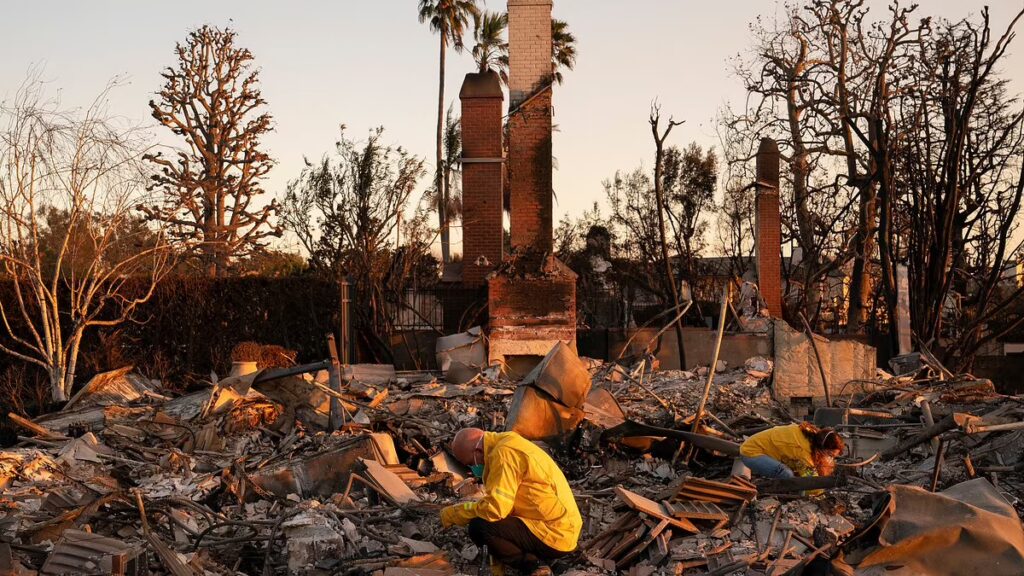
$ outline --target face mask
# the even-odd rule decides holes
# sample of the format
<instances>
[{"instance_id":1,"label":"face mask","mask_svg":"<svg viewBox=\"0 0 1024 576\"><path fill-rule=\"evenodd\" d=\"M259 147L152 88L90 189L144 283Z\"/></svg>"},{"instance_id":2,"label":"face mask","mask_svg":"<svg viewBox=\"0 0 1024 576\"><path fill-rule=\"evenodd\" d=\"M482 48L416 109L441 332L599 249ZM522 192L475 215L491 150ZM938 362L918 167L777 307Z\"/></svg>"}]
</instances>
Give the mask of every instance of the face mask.
<instances>
[{"instance_id":1,"label":"face mask","mask_svg":"<svg viewBox=\"0 0 1024 576\"><path fill-rule=\"evenodd\" d=\"M475 463L469 466L469 467L473 475L479 479L483 479L484 469L484 463L477 464ZM483 440L482 437L478 446L482 448ZM476 455L474 449L474 462L476 462Z\"/></svg>"}]
</instances>

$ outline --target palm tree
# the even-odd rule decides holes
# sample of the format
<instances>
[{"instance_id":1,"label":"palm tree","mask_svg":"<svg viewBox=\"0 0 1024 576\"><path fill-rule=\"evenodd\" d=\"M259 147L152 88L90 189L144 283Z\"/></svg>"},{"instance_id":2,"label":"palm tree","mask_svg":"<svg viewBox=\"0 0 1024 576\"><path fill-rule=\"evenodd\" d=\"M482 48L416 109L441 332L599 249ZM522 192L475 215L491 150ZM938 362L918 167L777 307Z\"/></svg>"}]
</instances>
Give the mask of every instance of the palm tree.
<instances>
[{"instance_id":1,"label":"palm tree","mask_svg":"<svg viewBox=\"0 0 1024 576\"><path fill-rule=\"evenodd\" d=\"M444 153L442 163L443 185L442 190L448 190L447 202L442 202L442 197L437 191L436 187L429 188L426 192L426 199L430 208L436 211L442 210L442 203L449 223L460 220L462 215L462 207L460 178L461 174L460 160L462 155L461 142L461 126L460 117L455 113L453 104L447 109L444 134Z\"/></svg>"},{"instance_id":2,"label":"palm tree","mask_svg":"<svg viewBox=\"0 0 1024 576\"><path fill-rule=\"evenodd\" d=\"M450 232L446 207L448 203L448 192L444 184L444 101L446 53L449 44L459 53L464 48L463 36L469 25L470 18L477 18L480 12L475 0L419 0L419 19L421 23L429 23L430 28L439 34L440 44L439 71L439 88L436 145L436 162L435 189L441 192L441 200L438 204L438 216L442 248L442 262L446 264L450 261Z\"/></svg>"},{"instance_id":3,"label":"palm tree","mask_svg":"<svg viewBox=\"0 0 1024 576\"><path fill-rule=\"evenodd\" d=\"M508 66L509 62L508 49L508 44L504 37L508 22L508 13L486 12L475 23L474 37L476 41L472 53L481 73L491 71L497 72L503 84L508 85Z\"/></svg>"},{"instance_id":4,"label":"palm tree","mask_svg":"<svg viewBox=\"0 0 1024 576\"><path fill-rule=\"evenodd\" d=\"M576 37L569 31L567 22L556 19L552 19L552 49L553 73L555 82L560 85L563 83L562 69L570 70L574 69L577 55L576 48Z\"/></svg>"}]
</instances>

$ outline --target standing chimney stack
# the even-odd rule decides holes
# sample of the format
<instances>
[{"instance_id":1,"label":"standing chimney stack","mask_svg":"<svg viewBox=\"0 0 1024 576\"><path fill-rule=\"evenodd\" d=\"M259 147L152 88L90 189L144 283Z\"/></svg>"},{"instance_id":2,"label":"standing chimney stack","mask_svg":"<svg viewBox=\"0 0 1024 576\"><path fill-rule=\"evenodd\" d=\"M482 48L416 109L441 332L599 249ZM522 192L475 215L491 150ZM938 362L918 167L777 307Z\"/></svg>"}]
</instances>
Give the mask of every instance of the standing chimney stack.
<instances>
[{"instance_id":1,"label":"standing chimney stack","mask_svg":"<svg viewBox=\"0 0 1024 576\"><path fill-rule=\"evenodd\" d=\"M551 17L552 0L508 0L509 28L509 83L510 97L509 128L510 132L509 155L510 206L511 216L511 240L513 247L522 252L551 253L553 246L552 124L552 97L551 84L553 80Z\"/></svg>"},{"instance_id":2,"label":"standing chimney stack","mask_svg":"<svg viewBox=\"0 0 1024 576\"><path fill-rule=\"evenodd\" d=\"M769 138L763 138L760 143L756 158L755 241L757 274L759 291L766 304L769 314L773 317L782 318L781 237L781 222L779 188L780 156L777 143Z\"/></svg>"},{"instance_id":3,"label":"standing chimney stack","mask_svg":"<svg viewBox=\"0 0 1024 576\"><path fill-rule=\"evenodd\" d=\"M487 276L504 258L503 233L503 156L502 138L503 94L498 74L492 70L487 72L467 74L460 93L462 138L463 241L462 280L465 286L482 286Z\"/></svg>"}]
</instances>

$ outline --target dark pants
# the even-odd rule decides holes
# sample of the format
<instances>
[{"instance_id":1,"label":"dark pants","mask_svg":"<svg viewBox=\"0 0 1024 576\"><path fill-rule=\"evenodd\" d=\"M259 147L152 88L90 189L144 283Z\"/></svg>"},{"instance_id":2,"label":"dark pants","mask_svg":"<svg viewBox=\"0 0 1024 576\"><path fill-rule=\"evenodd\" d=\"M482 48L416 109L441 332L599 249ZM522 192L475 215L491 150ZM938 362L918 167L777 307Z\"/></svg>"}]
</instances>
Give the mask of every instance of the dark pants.
<instances>
[{"instance_id":1,"label":"dark pants","mask_svg":"<svg viewBox=\"0 0 1024 576\"><path fill-rule=\"evenodd\" d=\"M556 559L572 553L555 550L547 545L535 536L520 518L509 517L496 522L491 522L478 518L472 519L468 526L468 533L472 541L478 546L486 545L490 554L499 562L522 572L528 573Z\"/></svg>"}]
</instances>

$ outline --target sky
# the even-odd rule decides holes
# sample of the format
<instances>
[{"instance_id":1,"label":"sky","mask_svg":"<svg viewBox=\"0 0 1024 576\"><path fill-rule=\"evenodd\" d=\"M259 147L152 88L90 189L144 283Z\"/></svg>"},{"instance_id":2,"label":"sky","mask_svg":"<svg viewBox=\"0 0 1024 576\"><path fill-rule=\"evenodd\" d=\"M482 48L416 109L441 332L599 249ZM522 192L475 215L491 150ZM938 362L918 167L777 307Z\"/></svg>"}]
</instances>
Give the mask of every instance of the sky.
<instances>
[{"instance_id":1,"label":"sky","mask_svg":"<svg viewBox=\"0 0 1024 576\"><path fill-rule=\"evenodd\" d=\"M261 86L277 128L264 141L278 163L265 183L269 194L281 195L288 181L298 176L305 156L317 158L332 149L342 123L350 136L363 137L372 127L385 126L387 142L402 146L433 164L436 122L438 42L427 26L417 21L416 0L293 0L288 2L257 0L177 0L172 3L143 0L4 0L4 27L0 40L0 98L10 98L34 67L69 106L88 105L114 76L123 82L109 97L112 113L153 126L147 103L161 85L160 70L175 63L173 48L190 30L205 24L233 27L261 69ZM553 16L567 21L577 39L578 63L555 92L555 157L556 222L563 214L578 215L604 196L601 182L617 171L651 164L653 145L647 119L652 100L659 100L664 114L686 122L671 134L670 144L717 145L716 118L724 105L743 106L746 95L732 71L732 58L749 48L748 26L759 14L773 16L779 4L772 0L555 0ZM980 12L986 2L975 0L919 0L921 13L955 19ZM470 54L449 54L445 100L456 103L463 76L473 68ZM1003 68L1018 93L1024 90L1024 40L1017 39ZM993 28L1001 33L1024 0L990 0ZM506 10L503 0L486 0L485 9ZM867 0L873 10L883 11L886 0ZM154 127L159 138L166 129Z\"/></svg>"}]
</instances>

